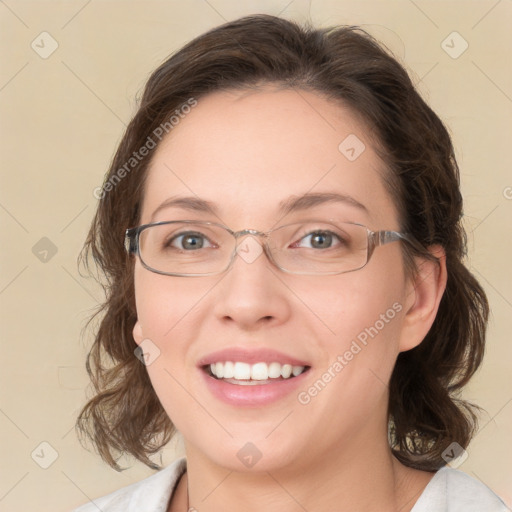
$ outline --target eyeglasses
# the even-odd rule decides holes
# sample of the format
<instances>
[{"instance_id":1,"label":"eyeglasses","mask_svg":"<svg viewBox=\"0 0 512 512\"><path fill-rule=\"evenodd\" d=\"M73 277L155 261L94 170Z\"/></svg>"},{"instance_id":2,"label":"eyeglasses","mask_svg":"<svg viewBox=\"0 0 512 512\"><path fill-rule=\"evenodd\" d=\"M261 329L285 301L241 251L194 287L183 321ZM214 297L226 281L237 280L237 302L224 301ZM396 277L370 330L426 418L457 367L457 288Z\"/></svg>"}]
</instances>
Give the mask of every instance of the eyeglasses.
<instances>
[{"instance_id":1,"label":"eyeglasses","mask_svg":"<svg viewBox=\"0 0 512 512\"><path fill-rule=\"evenodd\" d=\"M401 240L405 241L418 248L423 249L412 236L394 231L372 231L363 225L349 222L338 222L330 220L312 220L280 226L267 232L246 229L235 232L219 223L188 220L159 222L126 229L125 247L128 254L137 254L144 268L159 274L173 276L207 276L223 273L231 266L237 253L248 262L249 247L252 261L263 252L276 267L289 274L314 275L334 275L359 270L366 265L376 247ZM243 244L239 241L245 237L252 237L251 243ZM256 237L263 238L263 245L256 241Z\"/></svg>"}]
</instances>

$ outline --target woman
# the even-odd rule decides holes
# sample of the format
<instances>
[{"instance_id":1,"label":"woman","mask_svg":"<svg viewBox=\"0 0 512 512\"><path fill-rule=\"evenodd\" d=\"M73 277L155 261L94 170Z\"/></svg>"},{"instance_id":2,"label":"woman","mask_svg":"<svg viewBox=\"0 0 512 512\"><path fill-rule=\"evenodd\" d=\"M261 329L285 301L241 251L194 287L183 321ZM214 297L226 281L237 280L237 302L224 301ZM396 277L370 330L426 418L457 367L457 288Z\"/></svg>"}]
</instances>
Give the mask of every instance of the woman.
<instances>
[{"instance_id":1,"label":"woman","mask_svg":"<svg viewBox=\"0 0 512 512\"><path fill-rule=\"evenodd\" d=\"M463 456L477 425L473 407L457 396L481 363L489 304L481 287L461 261L465 251L458 169L449 135L439 119L417 94L405 70L369 36L353 26L319 30L261 14L230 22L195 39L159 67L150 77L136 115L128 127L99 195L100 202L85 248L106 275L107 302L87 365L98 394L84 407L77 424L91 438L105 461L118 470L116 456L125 452L157 470L150 458L179 430L184 440L187 456L149 478L82 507L79 511L229 511L233 510L390 511L507 510L504 504L488 487L445 464Z\"/></svg>"}]
</instances>

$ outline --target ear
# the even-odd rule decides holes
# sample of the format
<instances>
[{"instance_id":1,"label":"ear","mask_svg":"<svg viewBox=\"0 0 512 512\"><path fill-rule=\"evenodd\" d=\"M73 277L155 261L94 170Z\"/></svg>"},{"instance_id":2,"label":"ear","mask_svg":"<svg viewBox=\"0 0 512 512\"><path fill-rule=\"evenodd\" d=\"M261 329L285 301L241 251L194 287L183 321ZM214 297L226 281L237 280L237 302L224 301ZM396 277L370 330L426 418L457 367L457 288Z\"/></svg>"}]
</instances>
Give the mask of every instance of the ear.
<instances>
[{"instance_id":1,"label":"ear","mask_svg":"<svg viewBox=\"0 0 512 512\"><path fill-rule=\"evenodd\" d=\"M144 337L142 331L142 327L139 320L137 320L134 326L132 333L133 333L133 337L138 346L139 346L144 339Z\"/></svg>"},{"instance_id":2,"label":"ear","mask_svg":"<svg viewBox=\"0 0 512 512\"><path fill-rule=\"evenodd\" d=\"M429 248L429 252L436 257L437 261L424 258L415 258L417 272L408 279L407 290L405 300L405 311L400 338L399 348L400 352L409 350L419 345L428 333L436 317L440 302L446 287L447 278L446 257L444 249L439 244Z\"/></svg>"}]
</instances>

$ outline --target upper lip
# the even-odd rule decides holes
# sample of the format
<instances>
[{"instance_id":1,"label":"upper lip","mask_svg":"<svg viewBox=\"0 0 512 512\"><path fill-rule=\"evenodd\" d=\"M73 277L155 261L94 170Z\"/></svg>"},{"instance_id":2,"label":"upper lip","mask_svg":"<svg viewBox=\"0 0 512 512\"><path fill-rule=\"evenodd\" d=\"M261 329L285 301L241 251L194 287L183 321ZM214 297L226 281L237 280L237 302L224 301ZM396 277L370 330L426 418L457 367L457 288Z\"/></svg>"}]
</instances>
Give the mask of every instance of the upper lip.
<instances>
[{"instance_id":1,"label":"upper lip","mask_svg":"<svg viewBox=\"0 0 512 512\"><path fill-rule=\"evenodd\" d=\"M309 366L307 362L281 352L267 348L251 349L240 347L231 347L211 353L205 356L198 361L198 367L206 366L213 363L229 361L236 362L244 362L250 364L255 364L261 362L269 363L276 362L282 364L290 364L293 366Z\"/></svg>"}]
</instances>

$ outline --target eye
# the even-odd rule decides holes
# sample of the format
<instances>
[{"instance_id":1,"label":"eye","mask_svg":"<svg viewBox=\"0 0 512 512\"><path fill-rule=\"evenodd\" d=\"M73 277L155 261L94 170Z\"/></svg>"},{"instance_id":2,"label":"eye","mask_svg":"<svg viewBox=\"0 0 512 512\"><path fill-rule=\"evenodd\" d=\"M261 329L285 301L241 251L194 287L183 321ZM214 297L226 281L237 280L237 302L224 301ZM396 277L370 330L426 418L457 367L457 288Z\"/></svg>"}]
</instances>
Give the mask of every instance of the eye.
<instances>
[{"instance_id":1,"label":"eye","mask_svg":"<svg viewBox=\"0 0 512 512\"><path fill-rule=\"evenodd\" d=\"M177 249L189 251L197 250L212 246L207 237L202 234L198 232L185 232L173 237L168 241L167 246L177 247Z\"/></svg>"},{"instance_id":2,"label":"eye","mask_svg":"<svg viewBox=\"0 0 512 512\"><path fill-rule=\"evenodd\" d=\"M317 231L308 234L302 238L293 245L296 247L304 247L316 249L327 249L339 244L339 243L343 243L339 236L329 231Z\"/></svg>"}]
</instances>

